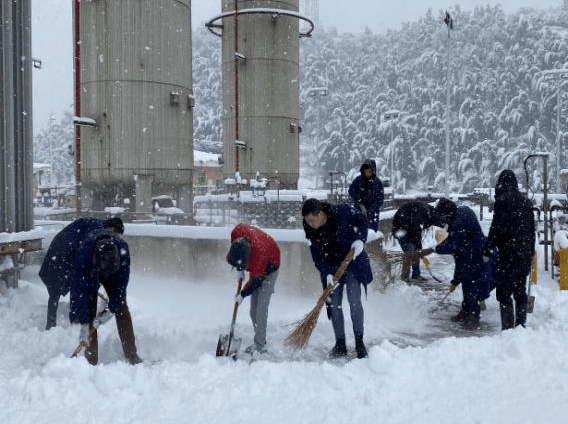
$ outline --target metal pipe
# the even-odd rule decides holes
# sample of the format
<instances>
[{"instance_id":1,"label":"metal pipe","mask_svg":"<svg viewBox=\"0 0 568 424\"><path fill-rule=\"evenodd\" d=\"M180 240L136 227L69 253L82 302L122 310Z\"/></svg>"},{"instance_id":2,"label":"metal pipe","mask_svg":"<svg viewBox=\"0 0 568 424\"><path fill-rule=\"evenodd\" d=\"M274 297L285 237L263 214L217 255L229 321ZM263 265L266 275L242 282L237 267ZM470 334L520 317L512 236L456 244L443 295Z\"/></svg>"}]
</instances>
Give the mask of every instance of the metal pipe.
<instances>
[{"instance_id":1,"label":"metal pipe","mask_svg":"<svg viewBox=\"0 0 568 424\"><path fill-rule=\"evenodd\" d=\"M74 78L75 116L80 117L81 115L81 99L80 92L81 76L80 43L81 39L80 32L80 0L75 0L73 4L74 8ZM75 124L75 183L76 207L77 215L80 216L81 212L81 127Z\"/></svg>"},{"instance_id":2,"label":"metal pipe","mask_svg":"<svg viewBox=\"0 0 568 424\"><path fill-rule=\"evenodd\" d=\"M560 79L557 78L557 90L556 94L557 100L557 122L556 145L556 187L558 194L560 191L560 178L561 156L561 150L560 119L561 108Z\"/></svg>"},{"instance_id":3,"label":"metal pipe","mask_svg":"<svg viewBox=\"0 0 568 424\"><path fill-rule=\"evenodd\" d=\"M543 195L543 199L544 229L544 243L545 247L544 252L544 257L545 271L549 270L548 269L548 218L548 188L548 156L543 156L544 166L544 176Z\"/></svg>"},{"instance_id":4,"label":"metal pipe","mask_svg":"<svg viewBox=\"0 0 568 424\"><path fill-rule=\"evenodd\" d=\"M446 82L447 86L446 93L446 120L445 124L446 130L446 139L445 148L446 152L445 165L446 178L445 193L445 197L449 199L450 171L450 104L450 48L451 50L450 35L451 27L449 24L447 27L448 34L447 41L447 69Z\"/></svg>"},{"instance_id":5,"label":"metal pipe","mask_svg":"<svg viewBox=\"0 0 568 424\"><path fill-rule=\"evenodd\" d=\"M234 80L235 90L235 140L239 140L239 101L240 103L239 94L239 58L235 56L234 58L235 70ZM234 23L234 52L239 53L238 32L238 0L234 0L234 15L233 19ZM235 171L239 173L240 169L239 145L235 144Z\"/></svg>"}]
</instances>

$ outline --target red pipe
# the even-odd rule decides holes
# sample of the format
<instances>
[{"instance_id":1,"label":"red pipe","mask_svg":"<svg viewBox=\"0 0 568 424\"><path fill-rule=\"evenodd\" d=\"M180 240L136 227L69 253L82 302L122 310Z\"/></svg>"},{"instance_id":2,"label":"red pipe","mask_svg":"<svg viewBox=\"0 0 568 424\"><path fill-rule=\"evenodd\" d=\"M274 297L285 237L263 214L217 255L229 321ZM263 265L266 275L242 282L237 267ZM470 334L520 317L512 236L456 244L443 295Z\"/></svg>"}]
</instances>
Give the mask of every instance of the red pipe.
<instances>
[{"instance_id":1,"label":"red pipe","mask_svg":"<svg viewBox=\"0 0 568 424\"><path fill-rule=\"evenodd\" d=\"M235 140L239 140L239 59L234 55L235 67L235 134ZM239 47L238 40L238 0L234 0L234 51L235 53L239 51L238 48ZM240 167L239 148L237 144L235 144L235 171L239 172Z\"/></svg>"},{"instance_id":2,"label":"red pipe","mask_svg":"<svg viewBox=\"0 0 568 424\"><path fill-rule=\"evenodd\" d=\"M74 0L74 7L74 82L75 116L80 118L81 114L80 93L81 72L80 63L80 0ZM76 192L76 204L77 214L80 215L81 211L81 137L80 126L76 125L75 128L75 170Z\"/></svg>"}]
</instances>

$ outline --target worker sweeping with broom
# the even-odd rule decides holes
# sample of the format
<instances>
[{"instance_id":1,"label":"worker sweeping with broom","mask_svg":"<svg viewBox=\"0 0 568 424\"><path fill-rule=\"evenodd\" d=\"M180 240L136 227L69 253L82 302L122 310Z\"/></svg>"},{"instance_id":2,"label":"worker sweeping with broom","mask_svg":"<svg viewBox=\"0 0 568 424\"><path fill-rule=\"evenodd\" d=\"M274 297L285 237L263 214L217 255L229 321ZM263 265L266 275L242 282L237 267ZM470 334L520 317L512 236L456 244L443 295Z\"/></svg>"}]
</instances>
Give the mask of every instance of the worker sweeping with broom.
<instances>
[{"instance_id":1,"label":"worker sweeping with broom","mask_svg":"<svg viewBox=\"0 0 568 424\"><path fill-rule=\"evenodd\" d=\"M367 220L364 215L348 204L331 205L313 198L305 201L302 209L303 223L306 237L310 242L310 248L313 261L320 274L323 288L337 284L326 300L328 317L332 322L336 342L329 355L332 359L346 356L347 352L342 303L344 289L346 290L353 326L357 358L367 358L367 351L363 340L364 330L364 312L361 301L361 284L365 287L373 280L370 264L364 249L364 245L367 238L368 226ZM313 329L306 327L307 332Z\"/></svg>"}]
</instances>

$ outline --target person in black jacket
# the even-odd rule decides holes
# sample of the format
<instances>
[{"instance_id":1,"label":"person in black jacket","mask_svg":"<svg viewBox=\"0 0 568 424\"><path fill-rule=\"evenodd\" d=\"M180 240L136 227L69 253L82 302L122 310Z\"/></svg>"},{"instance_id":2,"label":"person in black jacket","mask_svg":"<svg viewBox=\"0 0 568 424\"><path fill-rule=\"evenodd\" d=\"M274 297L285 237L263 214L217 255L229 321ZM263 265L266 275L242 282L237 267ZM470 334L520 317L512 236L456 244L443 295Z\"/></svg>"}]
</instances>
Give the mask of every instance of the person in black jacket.
<instances>
[{"instance_id":1,"label":"person in black jacket","mask_svg":"<svg viewBox=\"0 0 568 424\"><path fill-rule=\"evenodd\" d=\"M98 349L97 330L98 326L108 321L114 314L124 354L128 362L133 365L142 362L137 352L132 321L126 298L126 291L129 280L130 268L130 257L128 245L115 231L107 228L93 231L85 238L75 256L70 291L70 311L69 316L71 323L80 324L79 343L85 345L85 356L91 365L96 365L98 361ZM108 295L108 303L101 313L97 314L98 292L101 284Z\"/></svg>"},{"instance_id":2,"label":"person in black jacket","mask_svg":"<svg viewBox=\"0 0 568 424\"><path fill-rule=\"evenodd\" d=\"M487 243L483 255L483 260L487 261L495 247L497 251L496 282L496 297L500 304L501 321L503 330L509 329L519 325L524 326L526 322L527 306L528 298L527 293L526 280L531 268L532 258L535 252L535 226L532 202L519 191L517 180L513 171L506 169L501 172L495 188L495 201L492 224L489 231Z\"/></svg>"},{"instance_id":3,"label":"person in black jacket","mask_svg":"<svg viewBox=\"0 0 568 424\"><path fill-rule=\"evenodd\" d=\"M335 358L348 355L345 340L344 318L342 308L343 290L346 289L355 339L355 346L358 359L367 357L366 347L363 341L364 325L364 313L361 301L361 284L366 288L373 278L369 260L364 250L364 245L367 239L368 227L367 220L359 211L347 204L341 204L334 206L316 199L307 199L302 208L303 224L306 236L310 243L310 249L315 266L319 270L323 289L332 284L334 275L342 262L350 250L354 249L354 256L352 261L336 287L329 297L327 306L328 316L331 320L336 340L336 344L330 352L330 357Z\"/></svg>"},{"instance_id":4,"label":"person in black jacket","mask_svg":"<svg viewBox=\"0 0 568 424\"><path fill-rule=\"evenodd\" d=\"M49 246L39 272L39 276L46 287L49 294L46 329L48 330L56 325L56 317L60 297L68 294L71 287L71 278L73 270L75 256L83 241L90 232L104 228L116 228L116 232L124 232L124 227L120 218L112 218L106 221L95 218L88 217L75 220L60 231L53 239Z\"/></svg>"},{"instance_id":5,"label":"person in black jacket","mask_svg":"<svg viewBox=\"0 0 568 424\"><path fill-rule=\"evenodd\" d=\"M433 225L440 225L437 218L434 207L426 203L418 201L411 201L401 206L396 212L393 218L391 233L398 241L404 253L401 276L402 280L407 281L414 280L419 282L427 280L421 276L419 264L419 257L416 253L422 249L422 231ZM412 266L412 275L410 275L410 269Z\"/></svg>"},{"instance_id":6,"label":"person in black jacket","mask_svg":"<svg viewBox=\"0 0 568 424\"><path fill-rule=\"evenodd\" d=\"M360 171L361 175L357 176L353 181L348 190L350 196L354 203L356 208L362 212L367 218L369 222L369 228L378 232L380 210L384 201L384 189L381 181L376 174L376 164L374 160L368 159L361 166Z\"/></svg>"}]
</instances>

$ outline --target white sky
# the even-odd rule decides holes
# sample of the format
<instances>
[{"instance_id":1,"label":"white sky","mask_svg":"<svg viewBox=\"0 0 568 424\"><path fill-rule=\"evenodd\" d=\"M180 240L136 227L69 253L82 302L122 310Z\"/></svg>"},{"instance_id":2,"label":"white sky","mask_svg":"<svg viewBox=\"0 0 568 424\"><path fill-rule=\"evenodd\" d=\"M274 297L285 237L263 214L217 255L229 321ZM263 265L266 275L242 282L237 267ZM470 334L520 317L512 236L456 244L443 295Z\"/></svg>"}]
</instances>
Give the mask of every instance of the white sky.
<instances>
[{"instance_id":1,"label":"white sky","mask_svg":"<svg viewBox=\"0 0 568 424\"><path fill-rule=\"evenodd\" d=\"M60 119L62 112L68 110L73 101L72 48L72 2L68 0L32 0L32 56L42 60L43 66L41 70L34 70L34 126L36 132L45 127L52 112L56 119ZM547 8L560 6L563 0L511 0L491 1L471 0L465 1L417 0L380 1L376 0L319 0L320 22L327 27L335 26L340 32L362 32L366 26L376 32L398 28L402 22L416 20L426 12L429 7L436 13L447 8L451 11L454 4L461 4L462 9L470 9L479 4L504 4L504 11L511 12L520 7L530 7ZM192 23L194 30L221 12L221 0L192 0Z\"/></svg>"}]
</instances>

